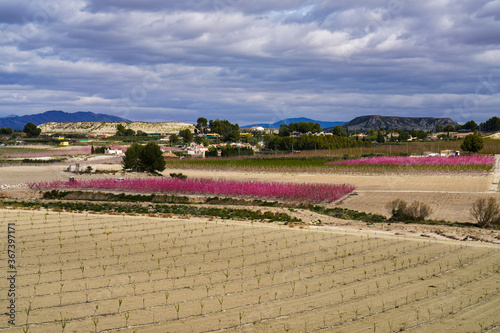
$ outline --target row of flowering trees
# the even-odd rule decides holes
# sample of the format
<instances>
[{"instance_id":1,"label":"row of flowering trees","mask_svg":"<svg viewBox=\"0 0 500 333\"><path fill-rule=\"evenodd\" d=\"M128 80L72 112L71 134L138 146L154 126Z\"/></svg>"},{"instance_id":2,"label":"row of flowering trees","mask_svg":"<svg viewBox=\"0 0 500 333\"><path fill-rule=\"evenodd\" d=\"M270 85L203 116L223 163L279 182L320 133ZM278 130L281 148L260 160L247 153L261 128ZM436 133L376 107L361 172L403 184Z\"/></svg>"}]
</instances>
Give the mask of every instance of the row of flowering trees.
<instances>
[{"instance_id":1,"label":"row of flowering trees","mask_svg":"<svg viewBox=\"0 0 500 333\"><path fill-rule=\"evenodd\" d=\"M217 195L226 196L244 196L290 200L314 203L335 201L355 190L355 186L348 184L317 184L295 183L264 182L248 181L220 180L197 178L184 180L173 178L128 178L120 180L113 178L105 178L101 179L94 179L75 182L52 181L32 183L28 184L31 188L41 189L56 188L74 188L97 189L165 193Z\"/></svg>"},{"instance_id":2,"label":"row of flowering trees","mask_svg":"<svg viewBox=\"0 0 500 333\"><path fill-rule=\"evenodd\" d=\"M492 166L494 163L494 156L490 155L473 155L469 156L465 156L445 157L441 156L435 157L418 157L396 156L384 156L340 161L332 162L328 162L329 165L416 165L439 166L454 166L477 165Z\"/></svg>"}]
</instances>

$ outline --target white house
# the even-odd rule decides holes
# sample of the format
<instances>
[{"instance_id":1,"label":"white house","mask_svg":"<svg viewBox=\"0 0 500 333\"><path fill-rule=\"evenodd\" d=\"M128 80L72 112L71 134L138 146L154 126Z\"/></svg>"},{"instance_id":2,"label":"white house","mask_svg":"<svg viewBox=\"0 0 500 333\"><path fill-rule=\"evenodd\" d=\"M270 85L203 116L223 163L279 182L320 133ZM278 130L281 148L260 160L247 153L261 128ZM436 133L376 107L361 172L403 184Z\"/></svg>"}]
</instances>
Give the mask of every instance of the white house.
<instances>
[{"instance_id":1,"label":"white house","mask_svg":"<svg viewBox=\"0 0 500 333\"><path fill-rule=\"evenodd\" d=\"M191 143L191 144L186 150L188 155L190 155L194 157L205 157L205 151L206 153L209 149L208 148L203 146L204 145L198 145L195 143Z\"/></svg>"},{"instance_id":2,"label":"white house","mask_svg":"<svg viewBox=\"0 0 500 333\"><path fill-rule=\"evenodd\" d=\"M113 149L107 148L106 147L105 152L106 155L110 155L123 156L124 154L122 149Z\"/></svg>"}]
</instances>

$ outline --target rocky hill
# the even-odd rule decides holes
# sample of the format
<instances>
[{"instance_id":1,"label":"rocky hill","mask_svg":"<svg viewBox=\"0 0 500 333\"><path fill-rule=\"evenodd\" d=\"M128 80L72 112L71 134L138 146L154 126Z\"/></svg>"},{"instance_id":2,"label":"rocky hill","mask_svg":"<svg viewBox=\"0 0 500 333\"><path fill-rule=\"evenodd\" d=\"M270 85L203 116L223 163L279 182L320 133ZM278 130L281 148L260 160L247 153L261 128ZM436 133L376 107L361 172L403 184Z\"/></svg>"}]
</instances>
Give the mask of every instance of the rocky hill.
<instances>
[{"instance_id":1,"label":"rocky hill","mask_svg":"<svg viewBox=\"0 0 500 333\"><path fill-rule=\"evenodd\" d=\"M440 125L444 126L449 125L458 125L458 123L449 118L416 117L398 117L374 115L370 115L364 116L357 117L342 126L347 126L350 131L354 130L363 131L370 129L378 129L382 127L385 129L397 129L410 130L410 129L427 131L435 129L436 125Z\"/></svg>"},{"instance_id":2,"label":"rocky hill","mask_svg":"<svg viewBox=\"0 0 500 333\"><path fill-rule=\"evenodd\" d=\"M37 126L42 130L42 134L54 134L58 133L63 134L82 134L105 135L114 135L117 130L116 128L118 124L124 125L126 129L131 129L137 132L139 130L149 134L160 133L177 133L181 130L188 128L193 132L195 127L193 124L177 122L151 123L145 122L65 122L59 123L53 122L49 122Z\"/></svg>"},{"instance_id":3,"label":"rocky hill","mask_svg":"<svg viewBox=\"0 0 500 333\"><path fill-rule=\"evenodd\" d=\"M44 112L44 113L20 116L13 115L6 117L0 119L0 127L10 127L14 129L23 129L25 125L30 122L36 125L38 125L49 122L130 122L130 120L115 116L104 114L98 114L91 112L87 112L81 111L73 113L52 110Z\"/></svg>"}]
</instances>

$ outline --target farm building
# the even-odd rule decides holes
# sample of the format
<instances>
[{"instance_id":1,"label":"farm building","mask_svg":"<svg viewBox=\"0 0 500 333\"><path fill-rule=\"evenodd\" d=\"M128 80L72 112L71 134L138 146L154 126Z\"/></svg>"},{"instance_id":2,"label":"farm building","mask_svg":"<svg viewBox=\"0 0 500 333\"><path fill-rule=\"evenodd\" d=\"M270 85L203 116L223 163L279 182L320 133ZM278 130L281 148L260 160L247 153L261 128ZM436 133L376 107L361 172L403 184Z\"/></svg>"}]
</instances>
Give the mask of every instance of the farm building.
<instances>
[{"instance_id":1,"label":"farm building","mask_svg":"<svg viewBox=\"0 0 500 333\"><path fill-rule=\"evenodd\" d=\"M122 156L124 155L124 153L122 149L111 149L107 148L105 151L106 156L107 155L111 155Z\"/></svg>"},{"instance_id":2,"label":"farm building","mask_svg":"<svg viewBox=\"0 0 500 333\"><path fill-rule=\"evenodd\" d=\"M442 150L440 154L440 156L446 156L444 157L453 156L459 156L460 154L460 152L456 150Z\"/></svg>"},{"instance_id":3,"label":"farm building","mask_svg":"<svg viewBox=\"0 0 500 333\"><path fill-rule=\"evenodd\" d=\"M191 143L191 144L186 150L187 154L194 157L205 157L205 152L209 151L208 150L208 148L204 146L195 144L196 143Z\"/></svg>"}]
</instances>

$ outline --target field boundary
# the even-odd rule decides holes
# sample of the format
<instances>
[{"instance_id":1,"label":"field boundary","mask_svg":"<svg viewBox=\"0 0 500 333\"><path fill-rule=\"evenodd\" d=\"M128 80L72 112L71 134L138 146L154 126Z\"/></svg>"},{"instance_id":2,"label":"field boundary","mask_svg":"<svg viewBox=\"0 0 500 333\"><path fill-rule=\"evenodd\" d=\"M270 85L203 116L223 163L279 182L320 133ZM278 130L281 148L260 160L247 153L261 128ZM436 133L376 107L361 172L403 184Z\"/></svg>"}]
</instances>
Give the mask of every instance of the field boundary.
<instances>
[{"instance_id":1,"label":"field boundary","mask_svg":"<svg viewBox=\"0 0 500 333\"><path fill-rule=\"evenodd\" d=\"M494 166L492 172L493 176L493 180L490 192L496 192L500 191L500 154L496 154L498 155L495 155L495 161Z\"/></svg>"}]
</instances>

